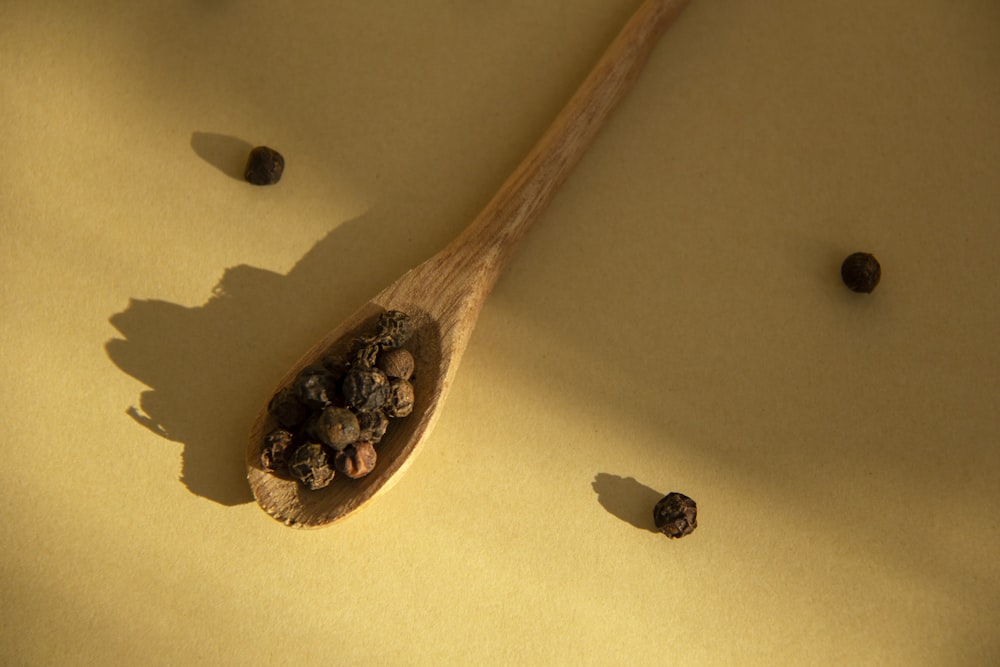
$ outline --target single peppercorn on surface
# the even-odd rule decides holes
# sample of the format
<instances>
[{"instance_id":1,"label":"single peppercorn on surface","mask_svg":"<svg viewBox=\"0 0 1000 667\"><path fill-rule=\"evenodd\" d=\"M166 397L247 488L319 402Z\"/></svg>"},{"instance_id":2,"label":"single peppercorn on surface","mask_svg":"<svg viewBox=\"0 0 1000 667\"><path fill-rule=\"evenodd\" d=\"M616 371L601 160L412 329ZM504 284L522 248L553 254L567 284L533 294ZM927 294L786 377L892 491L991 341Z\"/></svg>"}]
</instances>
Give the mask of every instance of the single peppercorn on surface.
<instances>
[{"instance_id":1,"label":"single peppercorn on surface","mask_svg":"<svg viewBox=\"0 0 1000 667\"><path fill-rule=\"evenodd\" d=\"M881 278L881 266L877 259L870 253L858 252L850 255L843 261L841 268L841 276L844 283L850 290L860 293L871 293L879 283Z\"/></svg>"},{"instance_id":2,"label":"single peppercorn on surface","mask_svg":"<svg viewBox=\"0 0 1000 667\"><path fill-rule=\"evenodd\" d=\"M278 183L282 176L285 164L283 156L275 150L265 146L260 146L252 149L249 155L244 174L245 180L254 185L272 185Z\"/></svg>"},{"instance_id":3,"label":"single peppercorn on surface","mask_svg":"<svg viewBox=\"0 0 1000 667\"><path fill-rule=\"evenodd\" d=\"M654 522L658 530L671 538L679 538L690 534L697 526L697 507L695 501L683 494L676 492L671 492L661 499L655 506L653 512Z\"/></svg>"}]
</instances>

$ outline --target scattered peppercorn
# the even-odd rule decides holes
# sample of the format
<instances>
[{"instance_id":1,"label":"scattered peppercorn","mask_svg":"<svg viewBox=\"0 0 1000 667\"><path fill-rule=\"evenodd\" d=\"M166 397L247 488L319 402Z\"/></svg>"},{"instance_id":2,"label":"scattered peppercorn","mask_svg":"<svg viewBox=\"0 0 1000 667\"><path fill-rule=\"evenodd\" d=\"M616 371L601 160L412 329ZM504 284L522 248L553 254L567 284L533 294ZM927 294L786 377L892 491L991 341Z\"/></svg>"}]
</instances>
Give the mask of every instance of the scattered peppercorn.
<instances>
[{"instance_id":1,"label":"scattered peppercorn","mask_svg":"<svg viewBox=\"0 0 1000 667\"><path fill-rule=\"evenodd\" d=\"M282 176L285 164L283 155L268 147L260 146L252 149L248 157L244 174L245 180L254 185L270 185L278 183Z\"/></svg>"},{"instance_id":2,"label":"scattered peppercorn","mask_svg":"<svg viewBox=\"0 0 1000 667\"><path fill-rule=\"evenodd\" d=\"M871 293L880 282L881 274L880 262L870 253L858 252L850 255L844 260L841 266L841 276L845 285L853 291L861 293Z\"/></svg>"},{"instance_id":3,"label":"scattered peppercorn","mask_svg":"<svg viewBox=\"0 0 1000 667\"><path fill-rule=\"evenodd\" d=\"M697 526L697 507L695 501L683 494L676 492L671 492L657 502L653 510L653 517L656 528L670 538L679 538L690 534Z\"/></svg>"},{"instance_id":4,"label":"scattered peppercorn","mask_svg":"<svg viewBox=\"0 0 1000 667\"><path fill-rule=\"evenodd\" d=\"M318 443L308 443L297 448L288 463L288 468L292 475L312 490L317 490L328 486L334 477L335 471L330 465L327 454L322 445Z\"/></svg>"},{"instance_id":5,"label":"scattered peppercorn","mask_svg":"<svg viewBox=\"0 0 1000 667\"><path fill-rule=\"evenodd\" d=\"M376 445L383 439L393 419L405 417L412 413L415 397L411 379L415 370L413 353L402 347L413 332L413 323L407 315L399 311L386 311L378 319L371 331L354 339L343 356L327 355L320 362L306 367L287 385L277 390L267 408L277 425L263 438L260 467L271 473L292 476L308 489L317 490L329 486L337 472L353 480L365 476L373 470L377 461Z\"/></svg>"}]
</instances>

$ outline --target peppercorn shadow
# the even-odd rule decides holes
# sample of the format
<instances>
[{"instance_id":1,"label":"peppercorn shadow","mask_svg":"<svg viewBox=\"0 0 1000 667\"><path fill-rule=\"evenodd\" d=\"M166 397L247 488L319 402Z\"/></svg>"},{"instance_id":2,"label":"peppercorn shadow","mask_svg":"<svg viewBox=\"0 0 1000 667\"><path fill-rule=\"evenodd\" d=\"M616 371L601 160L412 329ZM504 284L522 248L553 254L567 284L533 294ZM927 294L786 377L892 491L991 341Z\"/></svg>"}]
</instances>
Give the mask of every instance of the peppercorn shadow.
<instances>
[{"instance_id":1,"label":"peppercorn shadow","mask_svg":"<svg viewBox=\"0 0 1000 667\"><path fill-rule=\"evenodd\" d=\"M253 145L239 138L219 133L197 131L192 133L190 144L195 153L204 160L228 176L237 180L244 180L244 173L248 158Z\"/></svg>"},{"instance_id":2,"label":"peppercorn shadow","mask_svg":"<svg viewBox=\"0 0 1000 667\"><path fill-rule=\"evenodd\" d=\"M159 437L184 444L180 481L193 493L227 506L252 502L245 461L247 439L257 413L274 391L275 382L316 340L360 305L358 300L376 292L398 268L390 263L374 266L367 259L373 251L373 229L389 223L371 214L343 223L314 245L286 275L244 264L226 269L205 304L191 307L155 299L131 299L124 310L111 316L109 322L121 335L106 342L105 351L116 366L148 387L139 394L136 404L123 411L128 417Z\"/></svg>"},{"instance_id":3,"label":"peppercorn shadow","mask_svg":"<svg viewBox=\"0 0 1000 667\"><path fill-rule=\"evenodd\" d=\"M597 473L591 486L598 495L598 501L609 513L639 529L655 533L659 532L653 523L653 509L657 502L662 498L663 494L639 482L633 477L623 477L608 473Z\"/></svg>"}]
</instances>

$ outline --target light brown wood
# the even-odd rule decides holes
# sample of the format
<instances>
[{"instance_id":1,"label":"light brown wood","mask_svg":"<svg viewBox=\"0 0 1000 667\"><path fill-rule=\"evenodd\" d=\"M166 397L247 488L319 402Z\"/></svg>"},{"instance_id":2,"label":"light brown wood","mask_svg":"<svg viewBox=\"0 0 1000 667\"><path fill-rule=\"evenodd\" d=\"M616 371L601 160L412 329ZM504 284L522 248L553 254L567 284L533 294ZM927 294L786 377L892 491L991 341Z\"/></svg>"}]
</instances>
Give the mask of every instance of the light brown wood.
<instances>
[{"instance_id":1,"label":"light brown wood","mask_svg":"<svg viewBox=\"0 0 1000 667\"><path fill-rule=\"evenodd\" d=\"M390 485L411 462L437 420L484 301L533 222L537 220L607 118L635 81L659 37L689 0L645 0L544 135L475 220L446 248L397 280L311 348L278 383L279 388L291 382L301 369L326 355L341 353L354 334L370 329L380 313L392 309L406 312L416 321L415 334L408 345L416 359L415 404L412 415L393 421L384 440L378 445L378 464L371 474L357 481L338 475L329 487L313 492L261 469L260 457L263 438L276 425L264 406L252 428L247 453L248 480L258 503L271 516L293 527L318 527L335 522L357 510Z\"/></svg>"}]
</instances>

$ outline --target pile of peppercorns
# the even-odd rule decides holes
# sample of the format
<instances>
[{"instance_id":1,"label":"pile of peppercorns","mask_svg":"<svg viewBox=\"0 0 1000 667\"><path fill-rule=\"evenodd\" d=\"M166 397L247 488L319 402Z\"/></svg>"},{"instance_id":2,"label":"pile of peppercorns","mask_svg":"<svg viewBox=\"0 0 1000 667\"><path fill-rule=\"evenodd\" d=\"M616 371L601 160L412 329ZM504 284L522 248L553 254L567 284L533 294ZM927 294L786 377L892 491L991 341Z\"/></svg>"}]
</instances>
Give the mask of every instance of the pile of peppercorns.
<instances>
[{"instance_id":1,"label":"pile of peppercorns","mask_svg":"<svg viewBox=\"0 0 1000 667\"><path fill-rule=\"evenodd\" d=\"M403 347L413 330L412 320L402 311L386 311L378 319L374 334L354 339L347 357L325 357L321 363L305 367L292 382L278 391L269 402L269 411L279 425L265 437L261 455L262 468L270 472L291 476L309 489L317 490L328 486L338 472L355 480L372 472L377 460L376 446L385 435L390 419L408 416L413 409L414 391L411 381L415 367L413 355Z\"/></svg>"}]
</instances>

